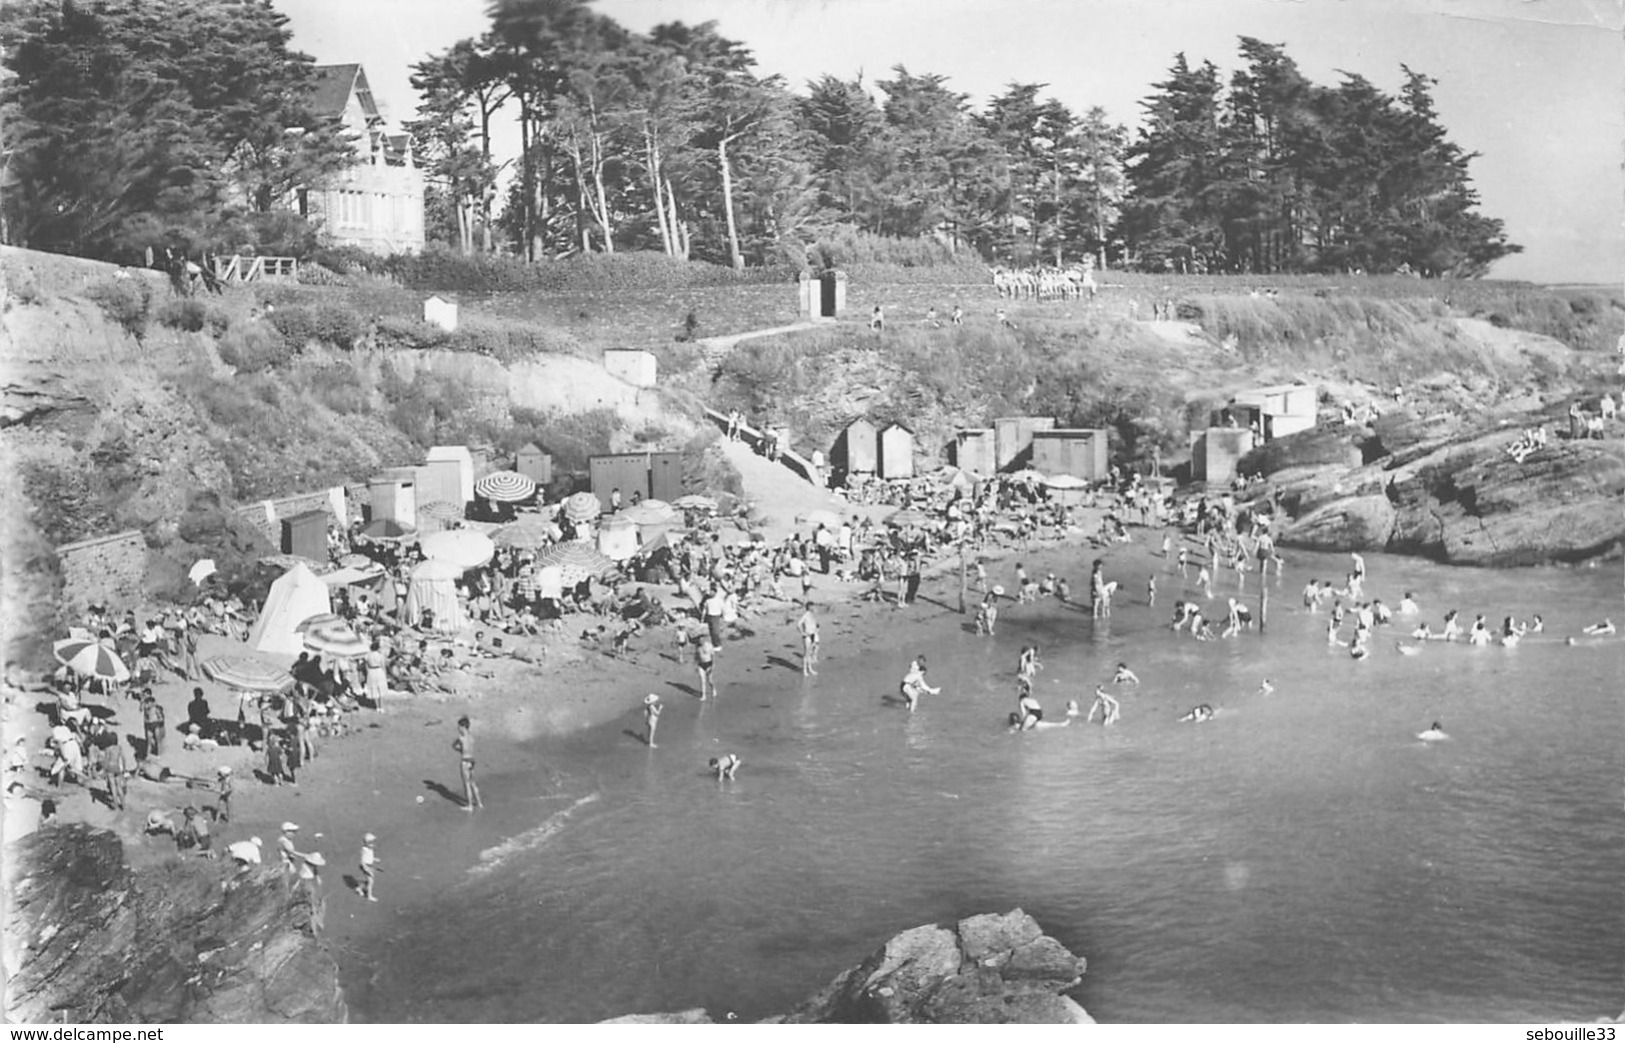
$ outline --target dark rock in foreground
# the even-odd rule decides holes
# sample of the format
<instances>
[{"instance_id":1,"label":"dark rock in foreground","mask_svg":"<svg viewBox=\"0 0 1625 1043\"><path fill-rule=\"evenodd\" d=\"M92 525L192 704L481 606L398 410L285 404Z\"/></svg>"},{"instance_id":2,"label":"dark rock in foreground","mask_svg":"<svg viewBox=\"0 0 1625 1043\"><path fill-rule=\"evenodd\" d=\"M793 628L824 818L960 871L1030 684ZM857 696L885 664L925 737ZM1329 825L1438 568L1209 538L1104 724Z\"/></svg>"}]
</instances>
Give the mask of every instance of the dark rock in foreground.
<instances>
[{"instance_id":1,"label":"dark rock in foreground","mask_svg":"<svg viewBox=\"0 0 1625 1043\"><path fill-rule=\"evenodd\" d=\"M825 988L785 1016L767 1020L786 1024L847 1023L926 1024L1093 1024L1085 1009L1063 993L1079 984L1087 963L1043 932L1034 919L1019 909L1003 915L987 914L967 918L950 927L925 925L902 932L857 966L840 974ZM711 1024L704 1011L686 1011L670 1014L638 1015L615 1019L611 1023Z\"/></svg>"},{"instance_id":2,"label":"dark rock in foreground","mask_svg":"<svg viewBox=\"0 0 1625 1043\"><path fill-rule=\"evenodd\" d=\"M66 825L33 833L6 848L12 891L5 928L7 969L6 1016L12 1022L143 1023L335 1023L347 1020L335 962L315 938L313 920L320 917L301 887L291 887L280 869L269 865L238 874L226 863L197 859L137 873L125 864L122 844L115 834L82 825Z\"/></svg>"}]
</instances>

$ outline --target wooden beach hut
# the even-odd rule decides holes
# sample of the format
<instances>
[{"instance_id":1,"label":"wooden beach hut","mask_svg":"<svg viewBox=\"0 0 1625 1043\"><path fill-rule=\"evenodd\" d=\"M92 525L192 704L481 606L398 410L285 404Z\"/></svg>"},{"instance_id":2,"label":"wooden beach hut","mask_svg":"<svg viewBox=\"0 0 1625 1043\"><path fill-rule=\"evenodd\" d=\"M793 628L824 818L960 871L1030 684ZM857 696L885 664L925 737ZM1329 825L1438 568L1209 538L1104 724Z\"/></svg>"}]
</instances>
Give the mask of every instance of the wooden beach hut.
<instances>
[{"instance_id":1,"label":"wooden beach hut","mask_svg":"<svg viewBox=\"0 0 1625 1043\"><path fill-rule=\"evenodd\" d=\"M877 473L882 479L903 479L915 477L914 463L915 437L911 429L900 423L892 423L880 431L878 436Z\"/></svg>"}]
</instances>

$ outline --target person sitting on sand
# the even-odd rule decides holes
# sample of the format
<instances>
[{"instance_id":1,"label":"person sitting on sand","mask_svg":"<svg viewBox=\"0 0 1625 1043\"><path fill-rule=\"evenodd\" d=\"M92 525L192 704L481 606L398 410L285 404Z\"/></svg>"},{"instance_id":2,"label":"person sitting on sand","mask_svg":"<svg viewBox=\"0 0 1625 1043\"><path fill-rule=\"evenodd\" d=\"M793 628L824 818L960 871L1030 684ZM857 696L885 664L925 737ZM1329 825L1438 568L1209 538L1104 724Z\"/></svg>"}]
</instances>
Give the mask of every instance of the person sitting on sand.
<instances>
[{"instance_id":1,"label":"person sitting on sand","mask_svg":"<svg viewBox=\"0 0 1625 1043\"><path fill-rule=\"evenodd\" d=\"M1606 617L1603 621L1589 625L1583 629L1583 633L1589 636L1602 636L1613 635L1616 631L1615 625Z\"/></svg>"},{"instance_id":2,"label":"person sitting on sand","mask_svg":"<svg viewBox=\"0 0 1625 1043\"><path fill-rule=\"evenodd\" d=\"M915 658L900 685L900 691L907 702L909 713L914 712L921 694L940 694L941 688L927 685L925 678L927 668L926 657L922 654Z\"/></svg>"},{"instance_id":3,"label":"person sitting on sand","mask_svg":"<svg viewBox=\"0 0 1625 1043\"><path fill-rule=\"evenodd\" d=\"M719 781L726 779L731 780L735 778L738 769L742 762L736 754L725 754L720 757L709 759L708 766Z\"/></svg>"}]
</instances>

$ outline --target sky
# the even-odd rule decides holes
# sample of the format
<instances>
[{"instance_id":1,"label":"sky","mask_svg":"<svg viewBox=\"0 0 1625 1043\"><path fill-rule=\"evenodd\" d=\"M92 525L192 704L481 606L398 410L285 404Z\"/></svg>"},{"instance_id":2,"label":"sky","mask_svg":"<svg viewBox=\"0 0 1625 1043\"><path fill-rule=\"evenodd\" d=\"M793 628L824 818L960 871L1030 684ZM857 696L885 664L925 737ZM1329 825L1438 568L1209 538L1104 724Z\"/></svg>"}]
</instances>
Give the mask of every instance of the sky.
<instances>
[{"instance_id":1,"label":"sky","mask_svg":"<svg viewBox=\"0 0 1625 1043\"><path fill-rule=\"evenodd\" d=\"M1508 237L1525 250L1496 264L1491 277L1548 282L1622 283L1625 273L1625 7L1619 0L598 0L596 9L637 32L667 21L716 21L722 34L745 43L755 54L760 74L780 73L798 91L822 73L881 81L900 63L914 73L941 73L977 107L1012 82L1048 84L1044 92L1080 112L1098 104L1116 121L1135 127L1151 84L1163 79L1176 53L1216 63L1227 77L1237 64L1236 37L1246 35L1281 45L1309 79L1325 85L1337 82L1340 70L1357 73L1391 93L1402 83L1401 63L1437 79L1434 103L1454 143L1481 156L1470 167L1486 215L1504 220ZM487 28L486 0L273 0L290 19L294 45L324 63L361 62L386 116L410 120L418 103L409 83L409 64Z\"/></svg>"}]
</instances>

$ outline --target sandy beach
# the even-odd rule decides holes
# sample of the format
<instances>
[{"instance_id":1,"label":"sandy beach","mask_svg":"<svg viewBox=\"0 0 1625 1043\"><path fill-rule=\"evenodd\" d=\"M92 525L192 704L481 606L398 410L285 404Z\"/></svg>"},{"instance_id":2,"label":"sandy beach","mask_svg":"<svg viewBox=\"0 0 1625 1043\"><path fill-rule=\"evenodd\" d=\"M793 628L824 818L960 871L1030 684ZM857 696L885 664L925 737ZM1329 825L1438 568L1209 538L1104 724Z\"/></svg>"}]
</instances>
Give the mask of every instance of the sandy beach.
<instances>
[{"instance_id":1,"label":"sandy beach","mask_svg":"<svg viewBox=\"0 0 1625 1043\"><path fill-rule=\"evenodd\" d=\"M296 785L271 786L255 776L265 759L247 746L186 750L177 731L194 685L168 672L154 688L171 730L161 760L178 778L167 785L133 777L126 810L117 812L102 801L103 785L50 788L31 778L31 790L57 799L59 821L84 821L119 833L134 866L181 858L168 836L146 836L142 829L148 811L211 806L214 789L181 780L214 780L218 766L231 765L236 782L230 823L213 826L216 852L232 842L258 835L271 856L283 821L296 822L298 850L323 852L327 937L354 975L363 936L387 928L390 918L434 900L435 891L467 870L488 846L475 824L523 802L568 803L568 783L528 748L535 741L620 722L627 744L642 750L643 698L656 691L666 704L666 722L699 710L691 652L677 653L669 627L639 635L628 655L616 656L583 646L578 636L596 617L571 615L563 632L547 636L539 664L505 658L473 660L475 673L450 681L457 693L393 694L383 715L364 710L350 716L352 732L317 741L317 756L300 769ZM916 605L862 600L867 585L815 573L812 593L823 631L821 663L884 653L886 671L914 638L967 624L978 596L971 576L965 617L959 616L959 559L950 553L927 571ZM718 656L717 677L725 701L730 681L761 669L800 669L796 603L768 598L727 642ZM1083 508L1066 540L1033 540L1027 555L1076 558L1066 571L1074 591L1086 589L1089 560L1099 555L1126 562L1157 551L1155 529L1135 529L1136 542L1104 552L1091 550L1083 534L1097 530L1105 511ZM471 814L463 809L457 755L452 748L458 717L470 715L478 745L478 776L486 808ZM41 750L48 729L39 696L7 702L6 735L26 735L29 750ZM367 831L378 835L379 902L368 903L352 892L361 838ZM1016 549L992 547L984 554L991 581L1012 589ZM122 698L112 707L115 729L129 742L141 734L136 702ZM215 720L235 719L235 700L221 684L201 680ZM198 658L247 653L246 645L215 635L203 636ZM782 538L787 519L768 525L768 538ZM1006 597L1003 609L1021 611ZM270 661L292 659L254 653Z\"/></svg>"}]
</instances>

